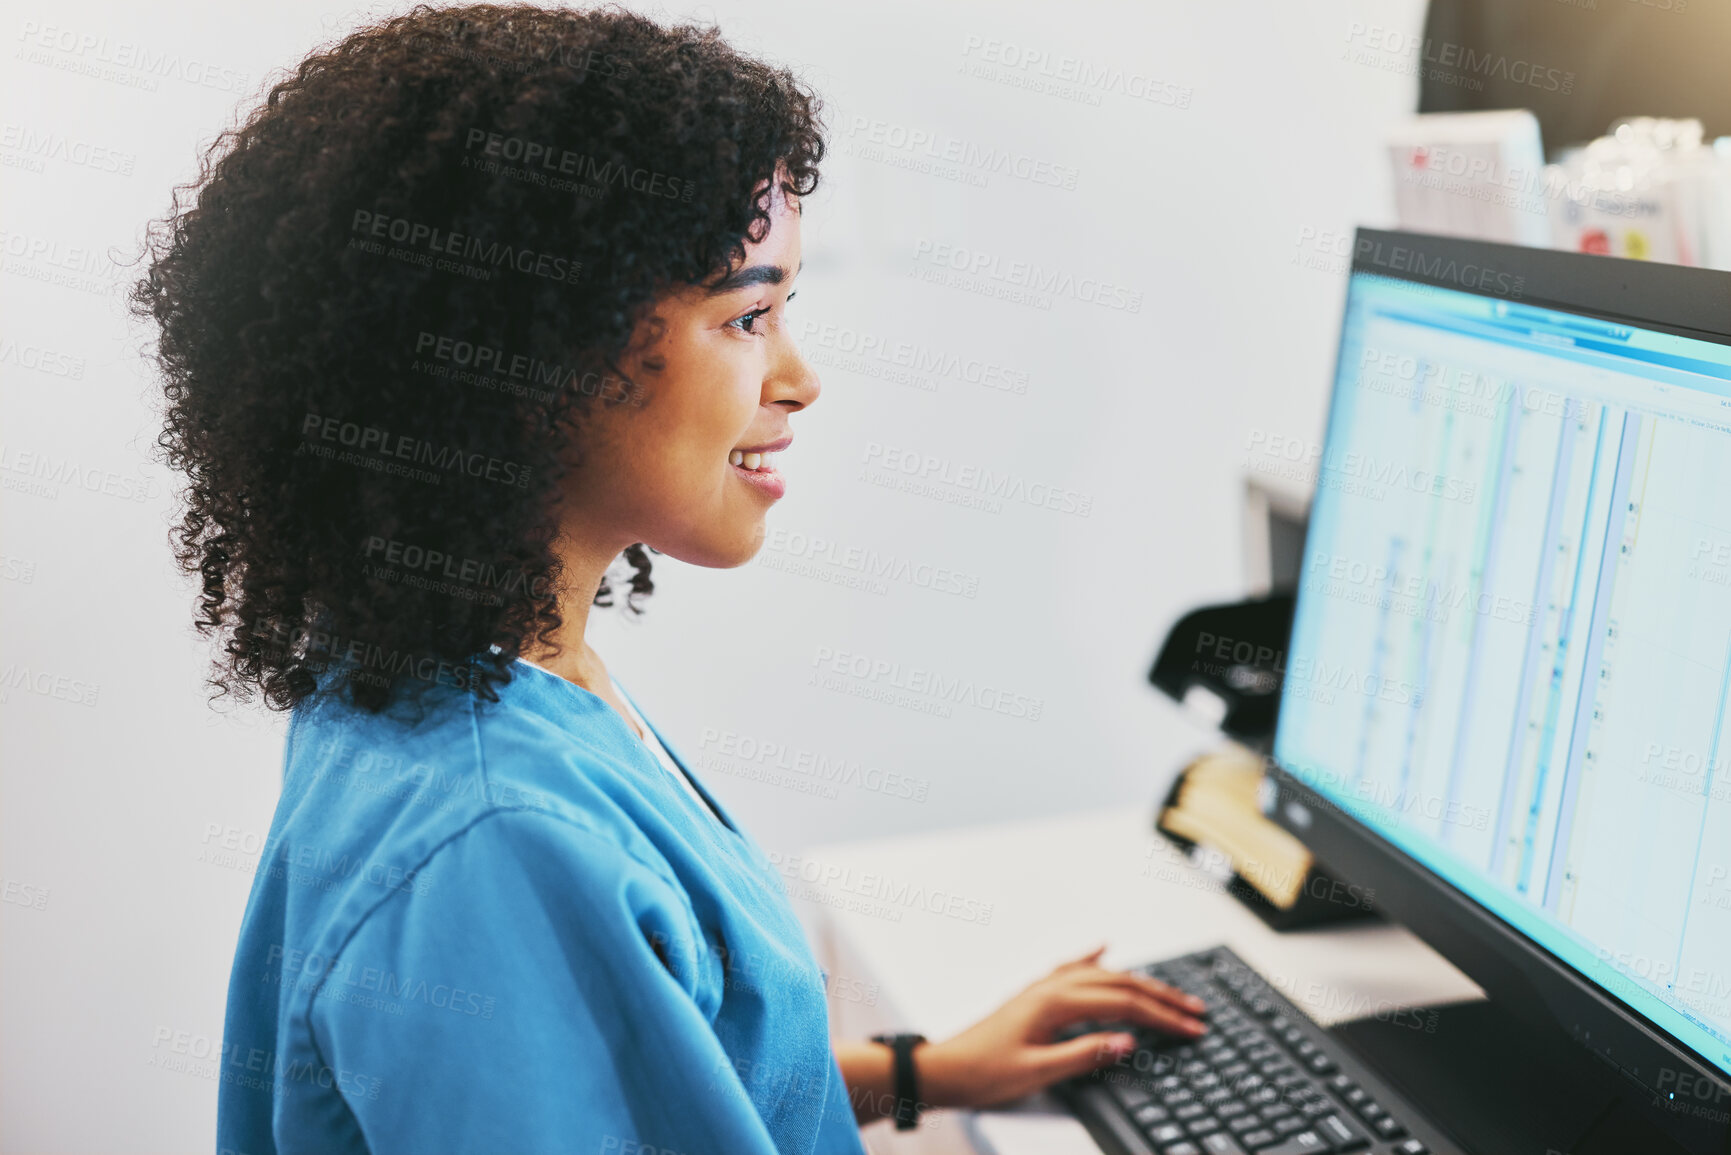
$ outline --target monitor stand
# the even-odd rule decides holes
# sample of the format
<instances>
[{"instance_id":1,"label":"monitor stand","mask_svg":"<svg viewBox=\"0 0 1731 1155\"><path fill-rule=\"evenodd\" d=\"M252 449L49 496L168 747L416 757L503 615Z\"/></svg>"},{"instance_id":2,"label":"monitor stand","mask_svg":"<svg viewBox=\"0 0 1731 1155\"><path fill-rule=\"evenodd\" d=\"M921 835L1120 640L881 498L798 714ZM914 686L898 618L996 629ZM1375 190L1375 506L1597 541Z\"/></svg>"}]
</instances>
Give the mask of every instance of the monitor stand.
<instances>
[{"instance_id":1,"label":"monitor stand","mask_svg":"<svg viewBox=\"0 0 1731 1155\"><path fill-rule=\"evenodd\" d=\"M1646 1096L1558 1029L1546 1035L1485 999L1424 1009L1426 1030L1412 1027L1410 1014L1388 1019L1366 1018L1339 1024L1330 1031L1477 1155L1718 1155L1731 1151L1731 1128L1710 1118L1692 1120L1695 1129L1680 1141L1657 1131Z\"/></svg>"}]
</instances>

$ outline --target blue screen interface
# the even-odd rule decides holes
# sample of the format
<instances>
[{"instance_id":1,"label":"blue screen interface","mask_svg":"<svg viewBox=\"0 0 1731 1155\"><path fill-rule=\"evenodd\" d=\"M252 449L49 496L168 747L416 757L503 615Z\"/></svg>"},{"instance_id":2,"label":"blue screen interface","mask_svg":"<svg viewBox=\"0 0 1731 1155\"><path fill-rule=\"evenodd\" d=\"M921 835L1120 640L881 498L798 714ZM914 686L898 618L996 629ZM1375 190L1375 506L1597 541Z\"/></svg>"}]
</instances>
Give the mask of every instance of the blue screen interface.
<instances>
[{"instance_id":1,"label":"blue screen interface","mask_svg":"<svg viewBox=\"0 0 1731 1155\"><path fill-rule=\"evenodd\" d=\"M1723 1071L1731 1073L1731 729L1724 724L1731 683L1731 346L1362 271L1351 278L1328 428L1313 465L1316 484L1284 677L1274 756L1291 775Z\"/></svg>"}]
</instances>

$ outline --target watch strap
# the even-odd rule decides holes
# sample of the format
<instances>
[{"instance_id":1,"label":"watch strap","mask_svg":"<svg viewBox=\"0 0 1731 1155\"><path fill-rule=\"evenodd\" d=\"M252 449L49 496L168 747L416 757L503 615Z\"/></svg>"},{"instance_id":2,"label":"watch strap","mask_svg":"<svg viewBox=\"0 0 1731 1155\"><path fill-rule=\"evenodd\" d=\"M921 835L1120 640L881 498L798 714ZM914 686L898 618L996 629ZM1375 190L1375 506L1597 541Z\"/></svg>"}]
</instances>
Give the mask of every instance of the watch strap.
<instances>
[{"instance_id":1,"label":"watch strap","mask_svg":"<svg viewBox=\"0 0 1731 1155\"><path fill-rule=\"evenodd\" d=\"M913 1058L913 1049L927 1041L925 1036L917 1034L887 1034L872 1037L872 1041L888 1046L893 1054L892 1088L895 1104L894 1118L896 1129L900 1131L914 1130L917 1126L920 1113L926 1105L920 1099L917 1073Z\"/></svg>"}]
</instances>

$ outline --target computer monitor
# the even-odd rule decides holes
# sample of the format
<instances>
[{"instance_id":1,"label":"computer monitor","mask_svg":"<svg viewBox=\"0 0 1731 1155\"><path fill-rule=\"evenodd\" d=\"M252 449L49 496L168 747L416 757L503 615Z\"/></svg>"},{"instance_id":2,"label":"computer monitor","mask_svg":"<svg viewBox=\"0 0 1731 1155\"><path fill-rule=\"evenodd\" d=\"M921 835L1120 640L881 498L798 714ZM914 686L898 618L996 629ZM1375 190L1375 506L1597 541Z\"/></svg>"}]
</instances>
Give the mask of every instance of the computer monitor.
<instances>
[{"instance_id":1,"label":"computer monitor","mask_svg":"<svg viewBox=\"0 0 1731 1155\"><path fill-rule=\"evenodd\" d=\"M1374 888L1384 909L1434 945L1511 1011L1555 1024L1650 1094L1658 1127L1699 1131L1702 1113L1731 1111L1731 481L1731 273L1361 228L1356 235L1328 426L1317 469L1274 743L1274 814L1335 871Z\"/></svg>"}]
</instances>

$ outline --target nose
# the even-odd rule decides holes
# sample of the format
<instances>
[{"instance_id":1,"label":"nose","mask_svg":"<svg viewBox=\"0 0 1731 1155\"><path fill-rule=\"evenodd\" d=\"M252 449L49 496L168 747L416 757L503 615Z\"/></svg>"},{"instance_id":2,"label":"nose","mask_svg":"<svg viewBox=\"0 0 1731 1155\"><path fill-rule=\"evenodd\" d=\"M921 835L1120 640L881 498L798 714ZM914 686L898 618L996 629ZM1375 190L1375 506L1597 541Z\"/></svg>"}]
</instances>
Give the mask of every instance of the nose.
<instances>
[{"instance_id":1,"label":"nose","mask_svg":"<svg viewBox=\"0 0 1731 1155\"><path fill-rule=\"evenodd\" d=\"M814 402L822 391L821 380L801 354L790 334L781 343L780 354L765 383L765 403L787 403L795 410L805 408Z\"/></svg>"}]
</instances>

